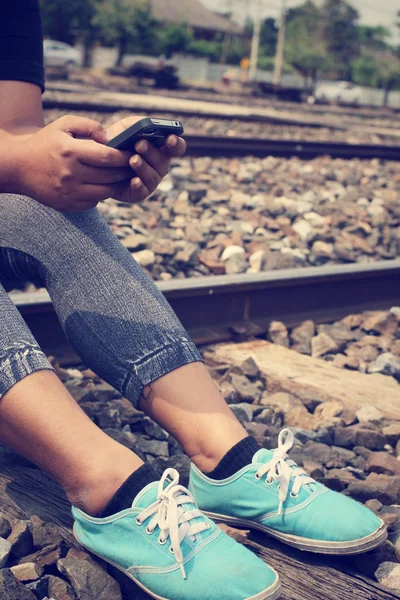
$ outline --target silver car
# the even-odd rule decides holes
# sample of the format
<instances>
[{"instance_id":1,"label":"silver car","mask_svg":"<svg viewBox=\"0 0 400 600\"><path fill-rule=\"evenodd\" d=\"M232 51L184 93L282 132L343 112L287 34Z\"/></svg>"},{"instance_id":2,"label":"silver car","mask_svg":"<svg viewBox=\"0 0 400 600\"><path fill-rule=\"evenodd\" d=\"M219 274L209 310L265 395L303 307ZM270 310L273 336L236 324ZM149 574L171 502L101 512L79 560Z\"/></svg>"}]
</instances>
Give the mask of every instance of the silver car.
<instances>
[{"instance_id":1,"label":"silver car","mask_svg":"<svg viewBox=\"0 0 400 600\"><path fill-rule=\"evenodd\" d=\"M68 75L72 70L81 65L82 59L81 52L66 43L47 39L49 40L44 40L44 63L46 68L56 69L66 75Z\"/></svg>"}]
</instances>

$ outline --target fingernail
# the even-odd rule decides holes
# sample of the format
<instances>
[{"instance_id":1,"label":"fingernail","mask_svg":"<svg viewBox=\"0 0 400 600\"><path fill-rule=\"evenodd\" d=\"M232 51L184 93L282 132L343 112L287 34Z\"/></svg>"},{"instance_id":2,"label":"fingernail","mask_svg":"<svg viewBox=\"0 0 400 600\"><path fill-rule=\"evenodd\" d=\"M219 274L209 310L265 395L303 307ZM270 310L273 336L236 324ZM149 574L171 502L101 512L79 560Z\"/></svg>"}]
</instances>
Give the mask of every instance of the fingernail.
<instances>
[{"instance_id":1,"label":"fingernail","mask_svg":"<svg viewBox=\"0 0 400 600\"><path fill-rule=\"evenodd\" d=\"M131 166L133 166L135 168L141 167L143 163L143 162L140 156L139 155L135 155L131 160Z\"/></svg>"},{"instance_id":2,"label":"fingernail","mask_svg":"<svg viewBox=\"0 0 400 600\"><path fill-rule=\"evenodd\" d=\"M148 144L146 141L142 140L143 141L138 142L135 147L138 152L146 152L148 149Z\"/></svg>"},{"instance_id":3,"label":"fingernail","mask_svg":"<svg viewBox=\"0 0 400 600\"><path fill-rule=\"evenodd\" d=\"M141 178L136 178L132 180L132 184L134 188L139 188L141 187L141 183L142 183L140 179Z\"/></svg>"},{"instance_id":4,"label":"fingernail","mask_svg":"<svg viewBox=\"0 0 400 600\"><path fill-rule=\"evenodd\" d=\"M176 147L178 142L178 139L174 136L170 136L167 143L169 147Z\"/></svg>"}]
</instances>

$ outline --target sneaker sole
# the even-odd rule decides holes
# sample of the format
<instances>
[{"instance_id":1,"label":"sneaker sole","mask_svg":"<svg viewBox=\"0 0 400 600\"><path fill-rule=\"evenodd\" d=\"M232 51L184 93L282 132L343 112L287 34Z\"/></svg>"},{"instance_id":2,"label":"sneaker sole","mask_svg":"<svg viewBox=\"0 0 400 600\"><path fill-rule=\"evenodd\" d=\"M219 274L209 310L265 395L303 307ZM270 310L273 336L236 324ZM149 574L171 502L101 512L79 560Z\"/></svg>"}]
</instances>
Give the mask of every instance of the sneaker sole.
<instances>
[{"instance_id":1,"label":"sneaker sole","mask_svg":"<svg viewBox=\"0 0 400 600\"><path fill-rule=\"evenodd\" d=\"M235 518L203 510L202 512L216 522L222 522L247 528L248 529L256 529L281 541L300 550L323 554L349 555L360 554L377 547L387 539L387 528L384 524L371 534L357 540L345 542L339 542L317 541L312 539L280 532L260 524L248 520Z\"/></svg>"},{"instance_id":2,"label":"sneaker sole","mask_svg":"<svg viewBox=\"0 0 400 600\"><path fill-rule=\"evenodd\" d=\"M115 562L105 558L84 545L77 539L74 533L75 537L81 546L85 548L89 552L97 556L102 560L108 563L116 568L135 583L140 588L153 598L157 600L171 600L170 598L162 597L152 592L127 571ZM242 600L277 600L281 595L282 591L280 578L276 571L270 567L272 571L276 574L277 579L270 587L258 594L244 599Z\"/></svg>"}]
</instances>

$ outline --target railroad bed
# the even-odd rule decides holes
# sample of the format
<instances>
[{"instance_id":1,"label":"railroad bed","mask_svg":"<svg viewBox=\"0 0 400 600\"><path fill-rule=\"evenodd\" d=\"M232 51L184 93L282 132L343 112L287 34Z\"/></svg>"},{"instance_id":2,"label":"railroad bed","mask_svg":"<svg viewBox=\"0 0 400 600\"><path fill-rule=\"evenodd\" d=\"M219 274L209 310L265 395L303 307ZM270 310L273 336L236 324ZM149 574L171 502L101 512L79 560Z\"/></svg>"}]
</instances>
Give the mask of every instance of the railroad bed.
<instances>
[{"instance_id":1,"label":"railroad bed","mask_svg":"<svg viewBox=\"0 0 400 600\"><path fill-rule=\"evenodd\" d=\"M169 174L149 200L138 205L124 205L111 200L99 204L99 209L112 229L154 280L166 280L226 274L259 273L282 269L394 259L400 254L400 170L397 162L359 159L346 160L321 157L306 162L295 157L290 159L270 157L264 159L249 157L228 159L205 157L175 161Z\"/></svg>"},{"instance_id":2,"label":"railroad bed","mask_svg":"<svg viewBox=\"0 0 400 600\"><path fill-rule=\"evenodd\" d=\"M372 145L396 146L400 145L400 140L399 136L381 135L373 131L364 132L357 126L344 130L323 127L317 128L313 127L289 125L275 125L271 123L262 123L242 121L237 119L218 119L182 116L185 128L185 134L191 137L198 136L226 137L226 146L232 138L240 138L245 140L264 139L268 140L289 141L324 142L328 144L337 143ZM132 111L118 111L114 113L110 113L91 111L80 111L72 110L73 114L97 120L107 126L116 121L131 115ZM67 109L46 109L45 114L47 124L67 113ZM170 113L163 116L173 119L177 116ZM134 113L140 115L145 115L143 110ZM353 149L355 156L358 150ZM328 153L327 147L324 153Z\"/></svg>"},{"instance_id":3,"label":"railroad bed","mask_svg":"<svg viewBox=\"0 0 400 600\"><path fill-rule=\"evenodd\" d=\"M228 533L257 553L282 574L284 600L392 600L400 597L397 580L390 575L400 556L400 469L397 457L400 452L400 337L399 333L400 311L398 307L390 310L351 314L329 325L318 325L317 316L293 327L283 322L272 322L263 338L235 344L226 343L204 347L203 354L211 375L234 412L249 432L265 447L276 448L278 431L285 425L295 430L297 440L291 455L313 477L333 489L350 495L376 511L389 526L389 539L378 549L363 555L340 559L316 556L293 550L261 534L228 529ZM103 600L101 590L108 590L104 600L143 600L148 597L110 567L110 575L84 553L71 552L55 566L56 561L76 545L72 537L70 507L57 485L26 461L3 449L0 455L0 490L3 514L25 520L36 514L49 525L44 525L36 518L31 519L34 547L23 523L15 525L19 533L18 560L23 561L25 555L44 546L45 550L28 559L65 582L51 580L51 585L66 585L65 580L69 581L79 596L88 600ZM83 366L65 369L53 360L57 374L89 417L115 439L134 450L160 470L173 466L181 472L183 485L187 484L189 461L176 441L92 372ZM395 587L391 590L378 583L377 579ZM119 580L122 595L114 579L114 575Z\"/></svg>"}]
</instances>

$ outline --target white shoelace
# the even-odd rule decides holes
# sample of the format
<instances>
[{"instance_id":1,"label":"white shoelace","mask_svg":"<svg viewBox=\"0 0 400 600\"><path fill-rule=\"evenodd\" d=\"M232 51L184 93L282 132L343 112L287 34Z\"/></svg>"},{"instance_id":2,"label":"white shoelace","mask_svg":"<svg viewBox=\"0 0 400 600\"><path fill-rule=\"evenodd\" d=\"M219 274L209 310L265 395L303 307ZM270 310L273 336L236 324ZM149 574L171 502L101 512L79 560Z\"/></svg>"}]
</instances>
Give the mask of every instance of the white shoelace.
<instances>
[{"instance_id":1,"label":"white shoelace","mask_svg":"<svg viewBox=\"0 0 400 600\"><path fill-rule=\"evenodd\" d=\"M183 554L181 548L182 541L187 537L193 541L195 535L210 528L209 524L204 520L204 516L198 508L190 510L185 510L181 505L187 503L197 504L187 488L179 484L179 473L174 469L170 468L165 470L158 485L157 500L140 513L136 519L139 526L150 516L154 515L146 528L147 533L152 534L157 526L160 528L159 543L164 545L170 536L171 543L170 550L174 555L179 566L183 579L187 578L183 563ZM191 524L190 521L197 517L202 517L202 521ZM164 484L169 477L172 481L164 488Z\"/></svg>"},{"instance_id":2,"label":"white shoelace","mask_svg":"<svg viewBox=\"0 0 400 600\"><path fill-rule=\"evenodd\" d=\"M280 433L278 440L278 448L273 451L273 457L264 465L259 468L255 475L259 480L267 473L266 484L271 485L274 480L278 480L279 484L278 488L279 492L279 506L278 515L282 516L284 502L286 501L288 495L290 482L292 478L294 479L293 486L290 494L292 498L296 498L298 495L302 486L307 484L316 483L302 468L298 467L294 461L288 458L288 453L293 446L294 440L294 436L292 431L288 429L283 429Z\"/></svg>"}]
</instances>

